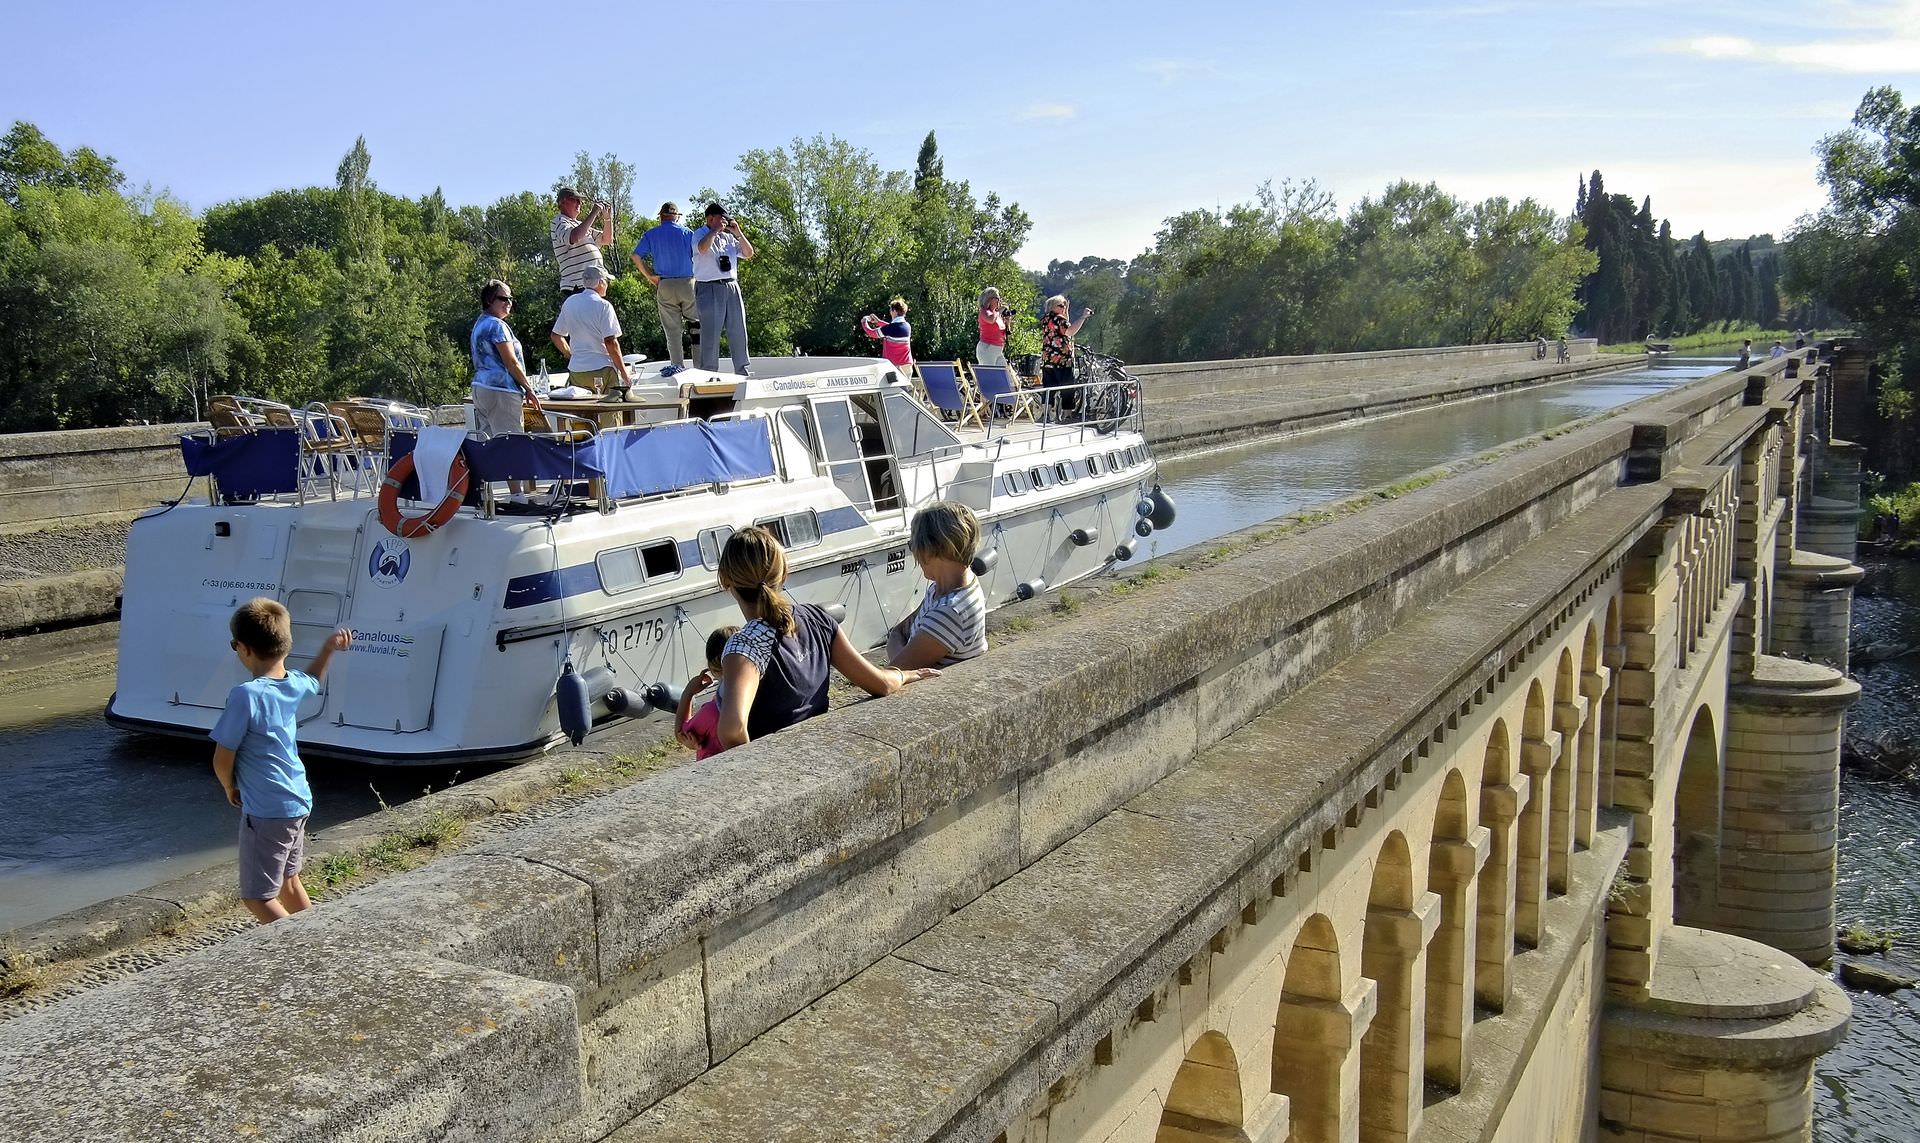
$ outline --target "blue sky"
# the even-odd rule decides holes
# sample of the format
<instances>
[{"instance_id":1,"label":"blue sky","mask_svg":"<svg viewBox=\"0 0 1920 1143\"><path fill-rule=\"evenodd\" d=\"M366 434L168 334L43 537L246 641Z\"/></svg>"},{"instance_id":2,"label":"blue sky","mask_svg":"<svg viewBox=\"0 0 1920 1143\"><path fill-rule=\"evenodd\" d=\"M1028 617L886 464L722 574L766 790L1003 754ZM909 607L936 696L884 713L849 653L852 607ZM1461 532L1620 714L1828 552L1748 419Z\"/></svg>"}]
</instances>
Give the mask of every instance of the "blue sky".
<instances>
[{"instance_id":1,"label":"blue sky","mask_svg":"<svg viewBox=\"0 0 1920 1143\"><path fill-rule=\"evenodd\" d=\"M1492 0L1302 3L890 3L815 0L547 6L476 3L75 3L14 8L3 18L14 53L0 76L0 118L32 120L64 147L85 143L115 156L134 182L167 189L196 207L281 187L327 182L356 134L366 135L378 184L411 196L439 186L457 203L550 186L579 150L615 153L638 166L641 206L732 182L740 153L819 133L838 134L904 170L928 128L937 130L948 173L1022 203L1035 221L1022 261L1139 254L1167 215L1247 199L1262 180L1317 179L1347 204L1399 177L1434 181L1464 197L1533 195L1566 212L1579 174L1599 167L1611 191L1652 196L1655 214L1713 237L1779 232L1822 200L1810 147L1844 124L1868 87L1887 82L1920 99L1920 1L1661 3L1650 0Z\"/></svg>"}]
</instances>

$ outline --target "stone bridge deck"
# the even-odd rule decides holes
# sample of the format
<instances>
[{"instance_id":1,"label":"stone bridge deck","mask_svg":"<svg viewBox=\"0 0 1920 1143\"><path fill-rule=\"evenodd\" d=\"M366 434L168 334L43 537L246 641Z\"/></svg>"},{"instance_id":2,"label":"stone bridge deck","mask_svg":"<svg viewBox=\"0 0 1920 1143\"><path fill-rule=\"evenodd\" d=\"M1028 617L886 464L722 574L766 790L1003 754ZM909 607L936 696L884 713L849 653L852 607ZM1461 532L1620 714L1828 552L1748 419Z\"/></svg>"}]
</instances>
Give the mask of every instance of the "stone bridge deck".
<instances>
[{"instance_id":1,"label":"stone bridge deck","mask_svg":"<svg viewBox=\"0 0 1920 1143\"><path fill-rule=\"evenodd\" d=\"M1317 528L1236 536L1217 567L1110 593L1046 632L886 702L863 703L636 786L286 923L0 1026L0 1138L60 1138L968 1140L1488 1140L1806 1138L1811 1059L1845 1029L1845 1000L1791 958L1820 958L1808 935L1831 925L1832 816L1844 679L1767 652L1820 653L1817 631L1785 624L1805 468L1797 446L1822 409L1800 357L1688 388ZM1700 966L1744 964L1778 977L1758 1001ZM1767 939L1789 955L1705 928Z\"/></svg>"}]
</instances>

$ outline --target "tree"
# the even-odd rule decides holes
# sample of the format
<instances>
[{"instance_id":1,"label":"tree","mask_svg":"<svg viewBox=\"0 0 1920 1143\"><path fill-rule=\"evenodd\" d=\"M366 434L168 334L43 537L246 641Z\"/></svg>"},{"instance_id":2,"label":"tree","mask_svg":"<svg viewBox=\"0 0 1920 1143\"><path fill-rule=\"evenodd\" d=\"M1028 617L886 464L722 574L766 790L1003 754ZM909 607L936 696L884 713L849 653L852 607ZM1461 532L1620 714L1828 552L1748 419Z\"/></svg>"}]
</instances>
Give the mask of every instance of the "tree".
<instances>
[{"instance_id":1,"label":"tree","mask_svg":"<svg viewBox=\"0 0 1920 1143\"><path fill-rule=\"evenodd\" d=\"M1849 315L1874 346L1883 351L1881 407L1889 426L1888 442L1901 442L1898 455L1876 455L1876 461L1904 477L1910 464L1913 379L1920 376L1920 104L1909 109L1898 91L1884 86L1871 89L1860 102L1850 128L1822 139L1816 150L1829 203L1816 215L1799 221L1787 245L1786 280L1789 290L1804 292Z\"/></svg>"}]
</instances>

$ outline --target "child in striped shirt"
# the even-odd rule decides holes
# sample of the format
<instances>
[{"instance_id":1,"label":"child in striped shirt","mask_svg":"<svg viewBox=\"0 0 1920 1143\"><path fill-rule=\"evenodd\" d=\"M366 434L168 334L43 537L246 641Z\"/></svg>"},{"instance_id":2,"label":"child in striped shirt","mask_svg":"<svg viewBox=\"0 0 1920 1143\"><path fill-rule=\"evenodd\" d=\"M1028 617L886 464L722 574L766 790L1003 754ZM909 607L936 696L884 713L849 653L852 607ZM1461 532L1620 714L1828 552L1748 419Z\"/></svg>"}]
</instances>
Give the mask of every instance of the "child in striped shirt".
<instances>
[{"instance_id":1,"label":"child in striped shirt","mask_svg":"<svg viewBox=\"0 0 1920 1143\"><path fill-rule=\"evenodd\" d=\"M888 633L889 665L901 668L944 667L978 656L986 650L986 604L983 590L969 567L980 542L980 526L973 512L962 504L936 500L915 516L911 529L910 552L929 582L926 594L914 613Z\"/></svg>"}]
</instances>

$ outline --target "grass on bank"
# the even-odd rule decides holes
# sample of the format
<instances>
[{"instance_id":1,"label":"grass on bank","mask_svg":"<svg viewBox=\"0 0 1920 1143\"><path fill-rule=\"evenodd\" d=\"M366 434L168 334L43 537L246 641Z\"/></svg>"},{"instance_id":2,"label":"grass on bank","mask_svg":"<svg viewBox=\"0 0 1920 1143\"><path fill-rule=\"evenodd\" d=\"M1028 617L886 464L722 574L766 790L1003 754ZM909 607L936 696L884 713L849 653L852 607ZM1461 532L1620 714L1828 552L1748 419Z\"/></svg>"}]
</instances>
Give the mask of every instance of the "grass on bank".
<instances>
[{"instance_id":1,"label":"grass on bank","mask_svg":"<svg viewBox=\"0 0 1920 1143\"><path fill-rule=\"evenodd\" d=\"M1647 340L1666 343L1676 350L1702 349L1731 345L1736 347L1741 340L1752 339L1755 343L1756 355L1763 355L1776 339L1791 349L1796 337L1803 331L1762 329L1757 326L1749 325L1723 330L1710 330L1674 338L1652 337L1638 341L1599 345L1599 351L1603 353L1640 354L1645 352ZM1831 330L1817 334L1810 332L1805 333L1810 344L1831 335Z\"/></svg>"}]
</instances>

